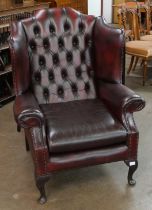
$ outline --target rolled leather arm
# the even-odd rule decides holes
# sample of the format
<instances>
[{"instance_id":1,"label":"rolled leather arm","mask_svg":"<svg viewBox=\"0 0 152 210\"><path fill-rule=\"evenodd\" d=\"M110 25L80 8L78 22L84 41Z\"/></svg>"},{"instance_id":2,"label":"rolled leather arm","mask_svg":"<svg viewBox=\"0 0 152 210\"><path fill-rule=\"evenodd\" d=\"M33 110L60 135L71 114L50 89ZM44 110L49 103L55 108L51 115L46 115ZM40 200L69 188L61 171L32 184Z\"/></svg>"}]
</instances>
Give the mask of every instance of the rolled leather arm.
<instances>
[{"instance_id":1,"label":"rolled leather arm","mask_svg":"<svg viewBox=\"0 0 152 210\"><path fill-rule=\"evenodd\" d=\"M98 90L99 96L111 112L114 116L116 116L119 121L126 125L126 119L125 115L127 115L127 113L131 113L142 110L144 108L145 104L145 102L143 98L142 98L134 92L125 86L121 84L102 83L102 84L99 85L99 89Z\"/></svg>"},{"instance_id":2,"label":"rolled leather arm","mask_svg":"<svg viewBox=\"0 0 152 210\"><path fill-rule=\"evenodd\" d=\"M21 95L16 96L15 102L14 105L14 116L17 123L18 124L22 127L24 128L28 128L36 126L42 126L42 125L44 122L44 117L36 100L32 93L28 92Z\"/></svg>"}]
</instances>

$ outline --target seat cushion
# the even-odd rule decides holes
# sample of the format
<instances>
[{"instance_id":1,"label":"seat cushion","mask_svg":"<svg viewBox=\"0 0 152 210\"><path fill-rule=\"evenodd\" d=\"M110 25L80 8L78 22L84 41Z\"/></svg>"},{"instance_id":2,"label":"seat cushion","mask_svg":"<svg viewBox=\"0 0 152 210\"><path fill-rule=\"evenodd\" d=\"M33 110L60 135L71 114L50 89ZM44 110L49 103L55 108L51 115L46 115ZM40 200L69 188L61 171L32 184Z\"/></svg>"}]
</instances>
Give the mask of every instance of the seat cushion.
<instances>
[{"instance_id":1,"label":"seat cushion","mask_svg":"<svg viewBox=\"0 0 152 210\"><path fill-rule=\"evenodd\" d=\"M104 105L100 100L96 99L87 100L75 101L63 103L50 104L46 104L40 105L45 117L46 121L46 130L49 149L51 153L57 153L66 152L87 150L87 149L104 147L104 146L117 144L119 143L126 142L127 138L127 133L125 129L108 111Z\"/></svg>"},{"instance_id":2,"label":"seat cushion","mask_svg":"<svg viewBox=\"0 0 152 210\"><path fill-rule=\"evenodd\" d=\"M143 35L145 36L141 36L140 39L142 41L152 41L152 35Z\"/></svg>"},{"instance_id":3,"label":"seat cushion","mask_svg":"<svg viewBox=\"0 0 152 210\"><path fill-rule=\"evenodd\" d=\"M142 41L138 40L136 41L132 41L126 42L126 53L133 55L135 55L147 58L151 56L152 56L152 42L150 41Z\"/></svg>"}]
</instances>

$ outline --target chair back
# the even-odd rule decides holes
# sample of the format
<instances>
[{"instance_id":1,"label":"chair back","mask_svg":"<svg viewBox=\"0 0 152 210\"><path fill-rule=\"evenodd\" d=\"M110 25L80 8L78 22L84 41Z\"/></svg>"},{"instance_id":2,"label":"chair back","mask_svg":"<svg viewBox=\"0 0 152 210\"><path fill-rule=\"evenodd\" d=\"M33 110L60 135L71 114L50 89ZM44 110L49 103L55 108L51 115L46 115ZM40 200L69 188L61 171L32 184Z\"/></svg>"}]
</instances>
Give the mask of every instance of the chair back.
<instances>
[{"instance_id":1,"label":"chair back","mask_svg":"<svg viewBox=\"0 0 152 210\"><path fill-rule=\"evenodd\" d=\"M95 89L93 80L92 49L92 32L95 21L95 17L93 16L84 15L70 8L53 8L55 9L41 10L36 13L34 17L22 21L21 24L26 37L26 44L30 60L31 89L33 90L35 96L40 104L64 102L76 100L92 99L96 97Z\"/></svg>"},{"instance_id":2,"label":"chair back","mask_svg":"<svg viewBox=\"0 0 152 210\"><path fill-rule=\"evenodd\" d=\"M150 3L151 2L147 1L146 4L141 5L140 8L141 13L140 17L141 17L143 12L145 15L144 19L142 21L142 18L140 18L140 22L142 31L145 33L143 34L150 34L151 26L151 13L152 15Z\"/></svg>"},{"instance_id":3,"label":"chair back","mask_svg":"<svg viewBox=\"0 0 152 210\"><path fill-rule=\"evenodd\" d=\"M130 30L131 32L131 38L132 36L134 40L140 40L140 37L141 35L150 34L151 24L151 9L149 1L148 2L140 4L140 3L135 4L135 2L130 2L133 4L129 5L130 1L128 4L122 4L122 6L118 11L118 18L120 27L123 27L126 32Z\"/></svg>"},{"instance_id":4,"label":"chair back","mask_svg":"<svg viewBox=\"0 0 152 210\"><path fill-rule=\"evenodd\" d=\"M119 10L118 13L119 21L119 25L124 28L125 32L130 31L131 33L130 32L130 37L134 40L139 40L140 38L140 17L139 8L135 7L131 8L126 6L122 6Z\"/></svg>"}]
</instances>

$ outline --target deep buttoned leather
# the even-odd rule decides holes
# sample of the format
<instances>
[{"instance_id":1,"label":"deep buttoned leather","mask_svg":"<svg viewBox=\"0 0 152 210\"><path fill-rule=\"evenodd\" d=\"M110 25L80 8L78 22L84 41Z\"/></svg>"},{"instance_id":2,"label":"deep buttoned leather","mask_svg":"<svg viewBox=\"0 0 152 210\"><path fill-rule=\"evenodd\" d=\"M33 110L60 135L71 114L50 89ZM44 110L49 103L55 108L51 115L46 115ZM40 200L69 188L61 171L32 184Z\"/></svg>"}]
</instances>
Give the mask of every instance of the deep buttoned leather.
<instances>
[{"instance_id":1,"label":"deep buttoned leather","mask_svg":"<svg viewBox=\"0 0 152 210\"><path fill-rule=\"evenodd\" d=\"M40 105L41 104L63 102L93 98L97 97L96 96L93 79L91 72L93 70L91 58L92 38L92 33L95 20L94 16L89 16L83 15L70 9L58 9L60 8L48 11L42 10L40 14L35 16L35 18L21 21L26 35L28 49L31 65L32 89Z\"/></svg>"},{"instance_id":2,"label":"deep buttoned leather","mask_svg":"<svg viewBox=\"0 0 152 210\"><path fill-rule=\"evenodd\" d=\"M138 136L138 131L135 124L132 112L141 110L145 104L144 100L133 92L121 84L124 77L124 35L122 30L115 29L106 24L105 19L84 15L70 8L57 8L53 9L39 10L34 17L17 23L13 23L11 29L11 37L10 42L14 82L16 97L14 107L14 113L17 123L24 128L31 149L35 167L35 171L36 177L45 177L53 171L57 170L122 160L137 160Z\"/></svg>"}]
</instances>

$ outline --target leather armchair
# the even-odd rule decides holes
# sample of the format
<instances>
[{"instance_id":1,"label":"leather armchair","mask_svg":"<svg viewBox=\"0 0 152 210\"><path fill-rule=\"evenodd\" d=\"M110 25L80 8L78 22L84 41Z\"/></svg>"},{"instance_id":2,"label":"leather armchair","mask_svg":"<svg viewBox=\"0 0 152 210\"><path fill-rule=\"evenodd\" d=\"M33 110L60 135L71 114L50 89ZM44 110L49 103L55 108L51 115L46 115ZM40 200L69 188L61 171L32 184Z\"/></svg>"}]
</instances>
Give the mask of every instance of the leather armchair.
<instances>
[{"instance_id":1,"label":"leather armchair","mask_svg":"<svg viewBox=\"0 0 152 210\"><path fill-rule=\"evenodd\" d=\"M141 110L145 105L145 101L139 96L131 90L122 84L124 79L124 61L125 57L124 40L124 34L122 30L111 28L102 17L96 18L93 16L84 15L70 8L54 8L37 12L34 17L12 24L11 29L10 45L13 69L14 83L16 95L14 106L14 114L17 125L21 126L25 131L25 136L34 160L36 184L40 192L40 204L46 203L45 184L51 174L55 171L77 167L81 167L118 161L125 161L129 167L128 178L128 184L135 185L133 174L137 168L137 163L138 132L133 117L133 112Z\"/></svg>"}]
</instances>

